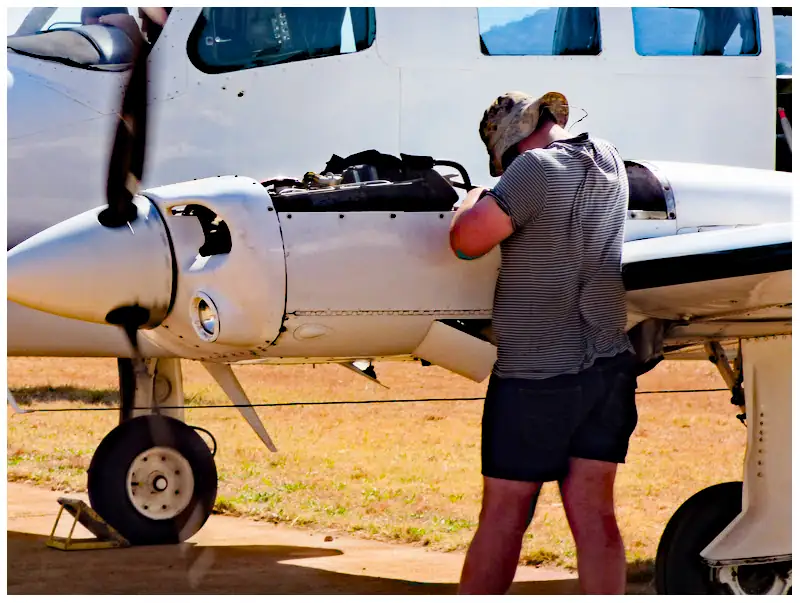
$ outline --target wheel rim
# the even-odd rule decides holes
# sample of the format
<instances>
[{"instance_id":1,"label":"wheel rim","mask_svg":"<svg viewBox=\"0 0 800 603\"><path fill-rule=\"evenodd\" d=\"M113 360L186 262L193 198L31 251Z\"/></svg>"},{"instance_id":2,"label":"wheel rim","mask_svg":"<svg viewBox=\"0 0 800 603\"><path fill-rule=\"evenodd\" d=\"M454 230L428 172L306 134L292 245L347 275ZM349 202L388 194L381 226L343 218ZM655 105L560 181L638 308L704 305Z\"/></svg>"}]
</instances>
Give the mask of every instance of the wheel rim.
<instances>
[{"instance_id":1,"label":"wheel rim","mask_svg":"<svg viewBox=\"0 0 800 603\"><path fill-rule=\"evenodd\" d=\"M727 566L716 571L716 581L728 587L734 595L777 595L788 594L791 589L791 569L786 570L785 563L742 566Z\"/></svg>"},{"instance_id":2,"label":"wheel rim","mask_svg":"<svg viewBox=\"0 0 800 603\"><path fill-rule=\"evenodd\" d=\"M187 508L192 498L194 487L194 479L191 467L186 458L175 449L166 447L153 447L139 454L130 465L127 475L126 486L128 497L135 509L144 516L154 520L165 520L174 518Z\"/></svg>"}]
</instances>

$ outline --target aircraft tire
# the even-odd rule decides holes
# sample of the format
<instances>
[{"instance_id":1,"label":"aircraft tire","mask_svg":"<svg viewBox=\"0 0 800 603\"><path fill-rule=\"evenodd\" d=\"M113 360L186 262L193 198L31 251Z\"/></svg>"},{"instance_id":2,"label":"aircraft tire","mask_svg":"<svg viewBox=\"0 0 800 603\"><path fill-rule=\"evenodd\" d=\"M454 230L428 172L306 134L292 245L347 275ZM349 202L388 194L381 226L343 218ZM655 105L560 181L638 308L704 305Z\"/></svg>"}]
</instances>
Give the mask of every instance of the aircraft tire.
<instances>
[{"instance_id":1,"label":"aircraft tire","mask_svg":"<svg viewBox=\"0 0 800 603\"><path fill-rule=\"evenodd\" d=\"M729 590L715 579L712 569L706 565L700 556L700 552L742 511L742 482L726 482L709 487L695 494L682 504L668 522L660 540L655 561L655 587L657 594L729 594Z\"/></svg>"},{"instance_id":2,"label":"aircraft tire","mask_svg":"<svg viewBox=\"0 0 800 603\"><path fill-rule=\"evenodd\" d=\"M149 414L125 421L107 434L96 450L88 470L88 492L91 507L133 545L175 544L184 541L199 531L211 514L217 493L218 476L213 455L203 438L192 427L170 417Z\"/></svg>"}]
</instances>

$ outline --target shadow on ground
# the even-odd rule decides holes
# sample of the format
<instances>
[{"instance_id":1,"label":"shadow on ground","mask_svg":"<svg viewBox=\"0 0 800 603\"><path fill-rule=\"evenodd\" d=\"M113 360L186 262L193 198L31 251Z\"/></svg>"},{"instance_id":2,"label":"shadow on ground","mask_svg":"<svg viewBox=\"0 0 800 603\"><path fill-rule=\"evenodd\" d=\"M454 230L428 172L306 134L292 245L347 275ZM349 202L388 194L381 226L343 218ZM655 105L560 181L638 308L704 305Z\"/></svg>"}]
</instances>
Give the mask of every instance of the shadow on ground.
<instances>
[{"instance_id":1,"label":"shadow on ground","mask_svg":"<svg viewBox=\"0 0 800 603\"><path fill-rule=\"evenodd\" d=\"M456 585L452 583L425 583L335 572L292 564L297 560L342 555L338 549L284 546L203 546L188 544L171 546L139 547L106 551L60 551L45 546L46 536L7 531L8 571L8 594L456 594ZM515 583L510 594L578 594L577 579L557 580ZM629 591L639 593L652 592L647 584L635 583Z\"/></svg>"},{"instance_id":2,"label":"shadow on ground","mask_svg":"<svg viewBox=\"0 0 800 603\"><path fill-rule=\"evenodd\" d=\"M10 390L19 406L26 406L34 403L65 402L79 402L90 406L95 405L108 407L110 410L119 405L120 398L118 389L98 388L86 388L71 386L44 386L21 387ZM188 408L204 401L202 395L193 394L185 396L185 404Z\"/></svg>"},{"instance_id":3,"label":"shadow on ground","mask_svg":"<svg viewBox=\"0 0 800 603\"><path fill-rule=\"evenodd\" d=\"M81 402L88 404L119 404L119 389L87 388L83 388L71 386L32 386L12 389L12 393L17 403L21 405L27 405L33 403L38 403L58 401Z\"/></svg>"}]
</instances>

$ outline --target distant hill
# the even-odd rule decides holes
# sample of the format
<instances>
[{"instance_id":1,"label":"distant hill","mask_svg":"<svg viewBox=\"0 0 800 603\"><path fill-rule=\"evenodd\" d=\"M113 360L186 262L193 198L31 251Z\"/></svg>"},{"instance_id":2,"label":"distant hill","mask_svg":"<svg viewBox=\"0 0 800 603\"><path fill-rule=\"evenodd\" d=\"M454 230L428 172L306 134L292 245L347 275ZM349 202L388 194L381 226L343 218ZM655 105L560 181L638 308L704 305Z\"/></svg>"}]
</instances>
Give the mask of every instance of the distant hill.
<instances>
[{"instance_id":1,"label":"distant hill","mask_svg":"<svg viewBox=\"0 0 800 603\"><path fill-rule=\"evenodd\" d=\"M552 50L554 30L558 13L558 8L546 8L520 20L511 22L501 26L495 26L483 34L484 43L491 54L504 55L550 54Z\"/></svg>"}]
</instances>

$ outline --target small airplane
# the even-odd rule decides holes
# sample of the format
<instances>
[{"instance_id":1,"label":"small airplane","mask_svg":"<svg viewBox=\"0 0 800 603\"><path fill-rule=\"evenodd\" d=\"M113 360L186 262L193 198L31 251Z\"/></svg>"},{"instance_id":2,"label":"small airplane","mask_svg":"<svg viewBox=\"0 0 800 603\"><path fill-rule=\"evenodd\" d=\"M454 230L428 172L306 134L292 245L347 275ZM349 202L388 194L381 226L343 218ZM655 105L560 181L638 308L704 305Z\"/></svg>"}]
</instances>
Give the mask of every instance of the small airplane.
<instances>
[{"instance_id":1,"label":"small airplane","mask_svg":"<svg viewBox=\"0 0 800 603\"><path fill-rule=\"evenodd\" d=\"M77 327L121 334L79 342L79 351L37 341L35 355L94 355L120 358L121 423L100 442L87 475L92 507L134 544L157 544L186 540L204 525L216 499L217 475L212 453L197 432L183 422L180 359L201 361L271 451L277 449L230 367L246 363L338 363L379 384L372 362L390 360L430 363L479 382L489 376L495 357L490 318L500 250L468 263L456 258L447 244L451 213L474 173L487 182L487 155L476 153L476 114L512 79L516 56L493 77L491 95L451 99L437 87L458 81L462 91L490 72L482 60L504 51L495 26L480 34L468 50L463 32L477 30L476 9L332 9L193 9L175 8L153 48L126 44L113 27L85 25L39 32L46 12L26 20L26 30L9 38L9 216L47 208L7 253L9 304L59 319L71 347ZM663 358L711 358L724 377L749 432L743 482L714 486L695 495L671 518L660 544L657 565L658 592L784 592L791 589L791 481L789 449L791 441L791 173L775 170L775 46L770 9L698 9L687 63L647 56L648 46L637 47L641 64L621 49L649 27L646 9L562 9L553 10L553 53L567 76L535 57L543 72L579 91L577 74L603 68L636 102L624 107L635 127L617 130L626 156L641 143L667 160L629 160L630 204L621 269L628 294L630 332L645 373ZM667 81L723 72L718 85L736 92L722 118L708 124L718 138L710 145L697 121L712 110L701 101L664 114L676 119L649 120L636 106L658 98L654 113L686 95L647 89L638 78L660 68ZM29 177L69 147L71 136L91 141L80 167L101 162L108 134L113 134L103 207L73 209L101 196L77 197L69 185L92 173L96 190L98 167L58 179ZM341 32L349 14L354 51L313 60L310 25ZM246 118L272 94L283 94L285 114L258 133L238 128L237 99ZM113 94L79 94L77 85L98 78L121 89L122 109L117 116ZM618 118L606 95L589 110L600 133ZM429 73L422 59L453 41L457 49ZM270 39L254 56L251 37L235 37L244 24ZM31 344L9 332L9 355L31 355ZM412 29L421 48L404 55L402 37ZM57 188L33 201L25 186ZM354 90L340 84L350 68L359 74ZM21 107L33 89L43 93L26 114ZM304 103L302 97L331 89L324 102ZM741 56L724 56L736 34ZM145 179L145 151L157 177ZM192 108L193 86L207 98ZM568 37L586 32L586 47ZM317 39L315 49L342 48ZM270 162L250 154L269 150ZM789 125L780 144L791 144ZM244 67L236 52L250 53ZM456 126L471 122L472 135Z\"/></svg>"}]
</instances>

